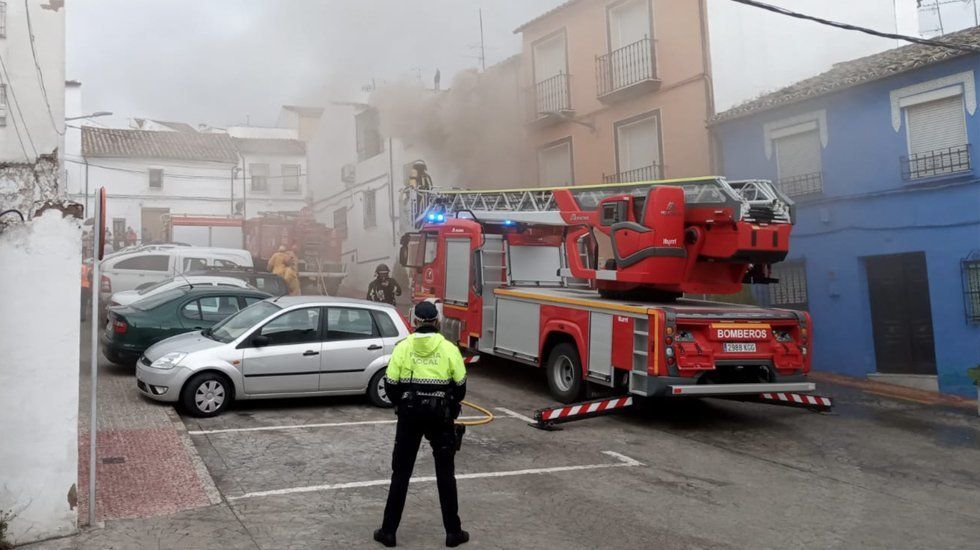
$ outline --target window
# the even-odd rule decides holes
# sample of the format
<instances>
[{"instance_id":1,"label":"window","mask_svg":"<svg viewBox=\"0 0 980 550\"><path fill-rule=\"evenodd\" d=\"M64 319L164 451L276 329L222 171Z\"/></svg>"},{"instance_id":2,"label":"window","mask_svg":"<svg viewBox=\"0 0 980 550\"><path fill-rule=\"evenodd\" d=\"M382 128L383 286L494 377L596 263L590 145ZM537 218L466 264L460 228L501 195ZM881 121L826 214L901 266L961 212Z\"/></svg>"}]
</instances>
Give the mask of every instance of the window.
<instances>
[{"instance_id":1,"label":"window","mask_svg":"<svg viewBox=\"0 0 980 550\"><path fill-rule=\"evenodd\" d=\"M194 300L184 305L181 309L181 314L184 318L194 320L202 320L202 316L199 302L198 300Z\"/></svg>"},{"instance_id":2,"label":"window","mask_svg":"<svg viewBox=\"0 0 980 550\"><path fill-rule=\"evenodd\" d=\"M811 129L778 137L773 140L776 152L778 178L780 187L785 194L791 197L796 197L820 193L822 192L822 177L821 144L819 132L815 129Z\"/></svg>"},{"instance_id":3,"label":"window","mask_svg":"<svg viewBox=\"0 0 980 550\"><path fill-rule=\"evenodd\" d=\"M183 272L198 270L202 270L207 268L207 261L202 258L183 258Z\"/></svg>"},{"instance_id":4,"label":"window","mask_svg":"<svg viewBox=\"0 0 980 550\"><path fill-rule=\"evenodd\" d=\"M219 321L232 314L237 312L239 309L237 297L233 296L210 296L197 300L204 321L213 322Z\"/></svg>"},{"instance_id":5,"label":"window","mask_svg":"<svg viewBox=\"0 0 980 550\"><path fill-rule=\"evenodd\" d=\"M212 262L215 267L228 268L232 269L242 267L233 261L220 259L216 259Z\"/></svg>"},{"instance_id":6,"label":"window","mask_svg":"<svg viewBox=\"0 0 980 550\"><path fill-rule=\"evenodd\" d=\"M268 176L269 168L268 164L260 163L249 164L249 171L251 175L251 190L254 192L266 192L268 189Z\"/></svg>"},{"instance_id":7,"label":"window","mask_svg":"<svg viewBox=\"0 0 980 550\"><path fill-rule=\"evenodd\" d=\"M306 308L289 312L274 319L261 328L258 333L269 338L269 345L283 345L318 342L319 338L320 308Z\"/></svg>"},{"instance_id":8,"label":"window","mask_svg":"<svg viewBox=\"0 0 980 550\"><path fill-rule=\"evenodd\" d=\"M145 255L125 259L115 264L114 269L127 270L166 271L169 270L170 256L162 255Z\"/></svg>"},{"instance_id":9,"label":"window","mask_svg":"<svg viewBox=\"0 0 980 550\"><path fill-rule=\"evenodd\" d=\"M371 338L379 336L375 327L370 312L364 309L344 308L329 308L327 319L327 341L354 340Z\"/></svg>"},{"instance_id":10,"label":"window","mask_svg":"<svg viewBox=\"0 0 980 550\"><path fill-rule=\"evenodd\" d=\"M0 38L6 38L6 9L7 3L4 1L0 1Z\"/></svg>"},{"instance_id":11,"label":"window","mask_svg":"<svg viewBox=\"0 0 980 550\"><path fill-rule=\"evenodd\" d=\"M152 189L158 189L162 188L163 178L163 169L157 168L149 168L149 187Z\"/></svg>"},{"instance_id":12,"label":"window","mask_svg":"<svg viewBox=\"0 0 980 550\"><path fill-rule=\"evenodd\" d=\"M616 141L617 167L616 182L626 182L645 181L662 178L662 161L659 113L655 113L639 119L631 119L617 124L615 133Z\"/></svg>"},{"instance_id":13,"label":"window","mask_svg":"<svg viewBox=\"0 0 980 550\"><path fill-rule=\"evenodd\" d=\"M299 178L302 166L294 164L285 164L281 166L283 185L283 192L288 193L300 193L300 187Z\"/></svg>"},{"instance_id":14,"label":"window","mask_svg":"<svg viewBox=\"0 0 980 550\"><path fill-rule=\"evenodd\" d=\"M264 298L247 296L245 298L244 296L245 307L248 307L256 303L260 302L264 300Z\"/></svg>"},{"instance_id":15,"label":"window","mask_svg":"<svg viewBox=\"0 0 980 550\"><path fill-rule=\"evenodd\" d=\"M609 53L596 58L596 64L599 94L601 96L654 77L654 61L649 0L634 0L609 6L607 14L609 39Z\"/></svg>"},{"instance_id":16,"label":"window","mask_svg":"<svg viewBox=\"0 0 980 550\"><path fill-rule=\"evenodd\" d=\"M376 190L371 190L363 192L363 222L364 228L371 228L376 227Z\"/></svg>"},{"instance_id":17,"label":"window","mask_svg":"<svg viewBox=\"0 0 980 550\"><path fill-rule=\"evenodd\" d=\"M337 233L339 239L343 240L347 238L347 210L344 206L335 210L333 214L333 228Z\"/></svg>"},{"instance_id":18,"label":"window","mask_svg":"<svg viewBox=\"0 0 980 550\"><path fill-rule=\"evenodd\" d=\"M564 31L551 37L546 38L534 44L532 49L534 85L531 90L532 94L533 117L537 117L543 114L570 110L569 91L569 84L566 55L566 44Z\"/></svg>"},{"instance_id":19,"label":"window","mask_svg":"<svg viewBox=\"0 0 980 550\"><path fill-rule=\"evenodd\" d=\"M356 141L358 160L362 161L375 156L384 151L384 146L382 137L380 131L380 124L378 111L372 108L369 108L355 115L356 137Z\"/></svg>"},{"instance_id":20,"label":"window","mask_svg":"<svg viewBox=\"0 0 980 550\"><path fill-rule=\"evenodd\" d=\"M538 152L539 184L543 186L564 186L573 184L573 176L571 140L568 138L560 142L543 147Z\"/></svg>"},{"instance_id":21,"label":"window","mask_svg":"<svg viewBox=\"0 0 980 550\"><path fill-rule=\"evenodd\" d=\"M399 335L398 328L387 313L381 311L373 310L372 313L375 323L379 329L382 336L388 338L398 337Z\"/></svg>"},{"instance_id":22,"label":"window","mask_svg":"<svg viewBox=\"0 0 980 550\"><path fill-rule=\"evenodd\" d=\"M0 82L0 127L5 127L7 124L7 114L8 110L7 103L7 98L6 85Z\"/></svg>"},{"instance_id":23,"label":"window","mask_svg":"<svg viewBox=\"0 0 980 550\"><path fill-rule=\"evenodd\" d=\"M902 160L903 175L905 180L924 178L966 171L971 169L963 99L961 94L908 106L904 108L909 156Z\"/></svg>"},{"instance_id":24,"label":"window","mask_svg":"<svg viewBox=\"0 0 980 550\"><path fill-rule=\"evenodd\" d=\"M962 260L961 264L965 306L967 322L972 323L980 323L980 251L974 251L966 258Z\"/></svg>"},{"instance_id":25,"label":"window","mask_svg":"<svg viewBox=\"0 0 980 550\"><path fill-rule=\"evenodd\" d=\"M807 283L805 261L790 261L776 264L772 266L771 276L780 282L768 285L770 306L774 306L805 310L808 306L807 293Z\"/></svg>"},{"instance_id":26,"label":"window","mask_svg":"<svg viewBox=\"0 0 980 550\"><path fill-rule=\"evenodd\" d=\"M432 263L436 259L438 247L438 238L436 233L426 233L425 244L424 264Z\"/></svg>"}]
</instances>

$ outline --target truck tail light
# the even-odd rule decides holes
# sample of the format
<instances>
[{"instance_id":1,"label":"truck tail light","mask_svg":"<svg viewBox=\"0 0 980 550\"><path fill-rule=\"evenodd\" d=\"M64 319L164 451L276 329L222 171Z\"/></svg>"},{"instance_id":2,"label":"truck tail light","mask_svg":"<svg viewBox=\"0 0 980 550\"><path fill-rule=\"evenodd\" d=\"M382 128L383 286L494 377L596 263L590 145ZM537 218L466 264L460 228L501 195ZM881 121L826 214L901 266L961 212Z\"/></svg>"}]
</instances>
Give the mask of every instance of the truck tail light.
<instances>
[{"instance_id":1,"label":"truck tail light","mask_svg":"<svg viewBox=\"0 0 980 550\"><path fill-rule=\"evenodd\" d=\"M100 286L101 292L106 293L111 293L112 289L111 280L106 276L102 274L100 281Z\"/></svg>"}]
</instances>

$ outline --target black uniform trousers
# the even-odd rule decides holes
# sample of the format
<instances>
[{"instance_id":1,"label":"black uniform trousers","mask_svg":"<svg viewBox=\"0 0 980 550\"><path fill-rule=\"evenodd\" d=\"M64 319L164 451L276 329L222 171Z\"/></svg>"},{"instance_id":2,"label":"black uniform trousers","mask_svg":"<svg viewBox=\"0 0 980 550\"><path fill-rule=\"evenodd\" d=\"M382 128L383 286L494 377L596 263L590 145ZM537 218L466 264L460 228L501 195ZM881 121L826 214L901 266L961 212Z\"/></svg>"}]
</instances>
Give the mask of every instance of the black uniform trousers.
<instances>
[{"instance_id":1,"label":"black uniform trousers","mask_svg":"<svg viewBox=\"0 0 980 550\"><path fill-rule=\"evenodd\" d=\"M392 463L393 472L382 523L382 531L395 534L401 519L416 458L423 436L429 441L434 457L437 485L444 526L447 534L461 532L461 524L458 514L458 503L454 464L455 448L455 429L452 420L432 420L398 416Z\"/></svg>"}]
</instances>

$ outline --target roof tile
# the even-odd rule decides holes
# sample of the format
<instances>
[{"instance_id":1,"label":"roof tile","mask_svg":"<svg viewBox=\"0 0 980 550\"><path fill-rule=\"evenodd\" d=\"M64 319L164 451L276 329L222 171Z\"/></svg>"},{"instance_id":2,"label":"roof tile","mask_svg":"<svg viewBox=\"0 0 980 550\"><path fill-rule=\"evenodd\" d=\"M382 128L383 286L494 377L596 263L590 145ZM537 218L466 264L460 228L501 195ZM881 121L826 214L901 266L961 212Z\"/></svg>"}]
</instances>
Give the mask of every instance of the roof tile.
<instances>
[{"instance_id":1,"label":"roof tile","mask_svg":"<svg viewBox=\"0 0 980 550\"><path fill-rule=\"evenodd\" d=\"M227 134L205 133L163 132L139 130L89 127L82 127L82 155L88 157L144 158L207 161L229 163L237 163L237 152L231 138Z\"/></svg>"}]
</instances>

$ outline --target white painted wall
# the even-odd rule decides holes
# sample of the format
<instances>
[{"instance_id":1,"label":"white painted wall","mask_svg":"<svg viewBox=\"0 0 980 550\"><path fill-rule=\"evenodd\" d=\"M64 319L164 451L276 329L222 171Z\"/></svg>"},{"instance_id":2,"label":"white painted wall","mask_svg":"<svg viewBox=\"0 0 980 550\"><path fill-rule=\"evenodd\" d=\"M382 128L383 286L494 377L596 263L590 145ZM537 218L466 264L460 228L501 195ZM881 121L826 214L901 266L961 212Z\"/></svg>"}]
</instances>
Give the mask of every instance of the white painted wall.
<instances>
[{"instance_id":1,"label":"white painted wall","mask_svg":"<svg viewBox=\"0 0 980 550\"><path fill-rule=\"evenodd\" d=\"M297 211L306 206L308 202L309 187L307 183L307 159L304 155L240 154L241 160L239 166L244 169L248 184L245 208L246 217L255 215L263 211ZM250 167L251 163L268 164L268 191L264 192L252 191L250 183L251 173ZM291 192L287 193L283 189L282 165L291 164L300 166L300 175L299 179L300 191L296 193ZM237 187L236 192L236 198L241 199L241 187Z\"/></svg>"},{"instance_id":2,"label":"white painted wall","mask_svg":"<svg viewBox=\"0 0 980 550\"><path fill-rule=\"evenodd\" d=\"M829 27L812 22L795 19L726 0L707 0L716 111L720 112L743 102L830 69L834 63L851 60L906 44L898 41ZM882 31L917 36L919 32L915 0L769 0L769 3L798 12L867 27Z\"/></svg>"},{"instance_id":3,"label":"white painted wall","mask_svg":"<svg viewBox=\"0 0 980 550\"><path fill-rule=\"evenodd\" d=\"M69 505L69 493L77 481L78 457L79 325L77 304L80 298L79 276L81 231L76 220L63 219L60 212L50 211L25 224L9 227L0 234L0 301L3 305L0 315L0 452L0 510L13 510L18 515L10 524L10 537L16 544L69 534L76 530L77 510ZM66 309L75 313L64 316Z\"/></svg>"},{"instance_id":4,"label":"white painted wall","mask_svg":"<svg viewBox=\"0 0 980 550\"><path fill-rule=\"evenodd\" d=\"M39 63L47 96L46 103L36 71L34 58L32 54L25 10L25 1L6 1L6 38L0 40L0 54L6 68L6 78L0 78L8 85L7 126L0 128L0 162L31 162L40 154L51 154L62 145L60 133L64 125L65 31L64 8L55 11L40 8L47 0L27 0L26 5L29 9Z\"/></svg>"},{"instance_id":5,"label":"white painted wall","mask_svg":"<svg viewBox=\"0 0 980 550\"><path fill-rule=\"evenodd\" d=\"M81 172L74 177L70 174L67 188L70 199L91 207L95 191L100 185L107 189L107 222L111 229L113 218L126 218L126 225L131 226L139 233L142 227L141 207L168 208L174 213L229 215L231 211L231 190L232 164L185 161L175 162L145 159L89 158L88 163L88 201L85 194L85 165L74 164ZM149 168L163 168L163 184L161 189L150 189L148 172ZM241 198L241 177L237 178L236 197Z\"/></svg>"},{"instance_id":6,"label":"white painted wall","mask_svg":"<svg viewBox=\"0 0 980 550\"><path fill-rule=\"evenodd\" d=\"M278 139L298 139L298 131L294 128L281 128L267 127L245 126L233 126L226 129L229 136L240 138L255 138Z\"/></svg>"}]
</instances>

